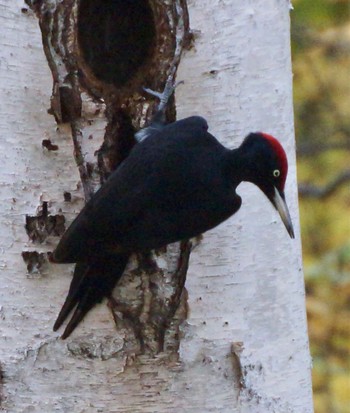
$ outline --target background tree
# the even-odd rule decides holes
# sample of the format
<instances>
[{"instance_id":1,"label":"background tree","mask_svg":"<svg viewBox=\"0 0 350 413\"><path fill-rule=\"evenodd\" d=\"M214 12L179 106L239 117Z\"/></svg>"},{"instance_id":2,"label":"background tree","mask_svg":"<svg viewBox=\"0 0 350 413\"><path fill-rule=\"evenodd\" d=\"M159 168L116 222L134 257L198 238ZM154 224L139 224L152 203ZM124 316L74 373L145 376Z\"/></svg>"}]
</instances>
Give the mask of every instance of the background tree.
<instances>
[{"instance_id":1,"label":"background tree","mask_svg":"<svg viewBox=\"0 0 350 413\"><path fill-rule=\"evenodd\" d=\"M350 107L349 103L350 89L349 77L350 57L350 10L348 1L319 0L311 1L298 0L294 2L295 9L292 14L292 23L294 90L299 180L299 188L304 259L306 280L309 329L313 359L313 378L315 409L317 413L348 413L350 409L350 329L349 325L350 313L349 301L350 293L350 222L349 218L350 184L349 154L350 146Z\"/></svg>"}]
</instances>

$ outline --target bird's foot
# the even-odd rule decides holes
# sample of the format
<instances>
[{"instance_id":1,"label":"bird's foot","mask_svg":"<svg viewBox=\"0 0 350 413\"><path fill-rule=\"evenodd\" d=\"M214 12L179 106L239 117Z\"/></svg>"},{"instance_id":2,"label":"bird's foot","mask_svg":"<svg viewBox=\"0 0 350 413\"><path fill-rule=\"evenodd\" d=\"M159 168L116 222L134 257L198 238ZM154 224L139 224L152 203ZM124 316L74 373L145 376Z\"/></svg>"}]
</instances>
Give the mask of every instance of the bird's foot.
<instances>
[{"instance_id":1,"label":"bird's foot","mask_svg":"<svg viewBox=\"0 0 350 413\"><path fill-rule=\"evenodd\" d=\"M140 142L149 137L153 132L162 129L166 124L166 108L170 98L179 84L184 83L183 81L175 82L174 78L176 70L176 65L173 65L169 75L166 82L163 92L158 92L148 88L143 88L145 92L149 94L158 98L160 102L159 103L156 111L149 125L139 130L135 135L136 140Z\"/></svg>"},{"instance_id":2,"label":"bird's foot","mask_svg":"<svg viewBox=\"0 0 350 413\"><path fill-rule=\"evenodd\" d=\"M174 82L174 73L171 73L168 77L163 91L162 92L158 92L148 88L143 88L145 92L149 94L158 98L160 102L159 103L157 110L157 112L162 112L163 114L165 110L169 100L178 85L184 83L184 81Z\"/></svg>"}]
</instances>

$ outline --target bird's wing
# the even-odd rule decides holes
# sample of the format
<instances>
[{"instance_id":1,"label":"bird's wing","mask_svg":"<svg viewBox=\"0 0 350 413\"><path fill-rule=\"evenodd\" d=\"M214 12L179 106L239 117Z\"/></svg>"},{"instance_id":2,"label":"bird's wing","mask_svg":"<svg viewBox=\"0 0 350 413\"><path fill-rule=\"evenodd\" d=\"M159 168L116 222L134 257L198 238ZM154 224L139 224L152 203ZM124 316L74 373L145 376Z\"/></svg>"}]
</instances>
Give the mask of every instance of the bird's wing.
<instances>
[{"instance_id":1,"label":"bird's wing","mask_svg":"<svg viewBox=\"0 0 350 413\"><path fill-rule=\"evenodd\" d=\"M116 250L118 249L117 241L121 234L126 231L134 219L146 206L149 199L147 185L142 188L139 183L132 181L137 181L127 174L121 174L117 171L96 193L84 207L67 230L62 237L53 254L53 261L63 263L83 261L89 260L89 255L102 255L107 252L105 249L106 245L115 246ZM142 167L134 171L130 171L130 175L135 174L141 175L150 173L149 169L146 164Z\"/></svg>"},{"instance_id":2,"label":"bird's wing","mask_svg":"<svg viewBox=\"0 0 350 413\"><path fill-rule=\"evenodd\" d=\"M178 205L179 198L183 198L180 188L176 188L178 183L186 182L186 170L191 162L188 158L192 153L199 153L206 140L212 144L213 137L207 133L207 125L205 119L198 117L192 117L171 124L156 132L141 143L135 146L128 157L86 205L62 237L53 254L53 262L73 262L89 260L91 254L97 254L102 255L109 252L125 252L125 247L129 251L141 244L141 247L153 246L151 238L149 242L144 239L152 235L153 226L158 224L156 219L149 220L149 226L147 219L167 207L166 217L171 217ZM160 226L157 230L157 243L177 238L177 234L165 234L167 227L159 222ZM143 237L143 241L139 242L138 237Z\"/></svg>"}]
</instances>

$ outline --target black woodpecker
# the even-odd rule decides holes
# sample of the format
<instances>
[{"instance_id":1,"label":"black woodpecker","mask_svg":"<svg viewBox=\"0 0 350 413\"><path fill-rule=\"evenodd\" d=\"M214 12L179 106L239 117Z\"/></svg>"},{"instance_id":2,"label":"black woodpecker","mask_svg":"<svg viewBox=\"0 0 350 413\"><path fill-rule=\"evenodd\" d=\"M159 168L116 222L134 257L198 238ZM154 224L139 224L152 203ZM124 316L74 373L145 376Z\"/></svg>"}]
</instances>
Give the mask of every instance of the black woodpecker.
<instances>
[{"instance_id":1,"label":"black woodpecker","mask_svg":"<svg viewBox=\"0 0 350 413\"><path fill-rule=\"evenodd\" d=\"M197 236L216 226L236 213L241 205L241 198L236 192L237 186L243 181L248 181L258 186L277 210L291 238L294 238L293 227L285 199L284 190L288 166L286 154L279 142L273 136L259 132L249 134L238 148L231 150L226 148L209 132L206 120L197 115L168 124L163 120L166 101L175 87L168 81L164 94L159 96L162 101L154 122L136 135L139 143L134 146L129 155L85 206L62 237L50 259L56 263L77 263L67 298L54 325L55 332L75 308L75 310L61 338L67 338L91 308L105 297L109 297L123 273L131 254L159 248L167 244Z\"/></svg>"}]
</instances>

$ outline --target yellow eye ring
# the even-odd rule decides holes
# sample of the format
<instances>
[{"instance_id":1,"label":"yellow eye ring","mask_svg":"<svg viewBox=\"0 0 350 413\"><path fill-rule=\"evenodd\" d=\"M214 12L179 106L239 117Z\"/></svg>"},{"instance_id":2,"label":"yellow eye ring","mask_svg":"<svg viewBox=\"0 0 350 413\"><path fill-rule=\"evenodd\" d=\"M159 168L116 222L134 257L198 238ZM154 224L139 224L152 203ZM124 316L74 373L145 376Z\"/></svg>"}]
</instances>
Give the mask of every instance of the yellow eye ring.
<instances>
[{"instance_id":1,"label":"yellow eye ring","mask_svg":"<svg viewBox=\"0 0 350 413\"><path fill-rule=\"evenodd\" d=\"M280 176L280 170L276 169L273 171L273 176L276 178Z\"/></svg>"}]
</instances>

